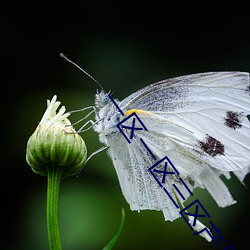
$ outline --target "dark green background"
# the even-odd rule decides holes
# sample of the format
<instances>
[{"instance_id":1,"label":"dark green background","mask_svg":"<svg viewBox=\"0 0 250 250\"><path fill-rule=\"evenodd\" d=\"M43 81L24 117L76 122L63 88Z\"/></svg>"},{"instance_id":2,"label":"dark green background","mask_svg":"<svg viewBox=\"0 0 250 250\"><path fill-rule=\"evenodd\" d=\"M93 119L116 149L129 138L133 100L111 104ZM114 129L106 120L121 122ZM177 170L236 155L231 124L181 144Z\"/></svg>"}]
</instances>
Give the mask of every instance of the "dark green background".
<instances>
[{"instance_id":1,"label":"dark green background","mask_svg":"<svg viewBox=\"0 0 250 250\"><path fill-rule=\"evenodd\" d=\"M27 140L35 129L46 107L46 100L56 94L67 110L71 110L93 105L97 85L74 67L61 59L58 54L63 51L98 80L106 90L111 90L114 96L120 100L147 84L170 77L199 72L226 70L250 71L250 50L248 6L228 2L226 6L220 6L215 2L203 3L199 5L182 4L178 2L175 6L166 2L147 2L137 3L133 1L93 2L63 2L55 1L36 3L18 1L1 6L1 93L2 171L2 198L1 243L4 249L32 249L41 250L48 249L45 208L46 202L46 178L33 174L25 160L25 149ZM121 206L125 208L126 216L124 228L115 249L222 249L227 245L222 243L220 248L198 236L194 236L182 218L172 223L165 222L161 212L153 211L132 212L122 196L114 168L104 151L89 161L79 177L70 177L62 182L60 196L60 224L63 250L100 249L110 240L120 222ZM238 203L234 206L222 209L218 207L206 191L197 189L194 194L206 208L216 226L220 228L223 237L237 249L248 249L249 225L249 190L243 186L233 177L227 184ZM102 146L93 131L82 134L90 153ZM246 177L246 186L250 187L250 178ZM80 117L76 115L70 119L75 122Z\"/></svg>"}]
</instances>

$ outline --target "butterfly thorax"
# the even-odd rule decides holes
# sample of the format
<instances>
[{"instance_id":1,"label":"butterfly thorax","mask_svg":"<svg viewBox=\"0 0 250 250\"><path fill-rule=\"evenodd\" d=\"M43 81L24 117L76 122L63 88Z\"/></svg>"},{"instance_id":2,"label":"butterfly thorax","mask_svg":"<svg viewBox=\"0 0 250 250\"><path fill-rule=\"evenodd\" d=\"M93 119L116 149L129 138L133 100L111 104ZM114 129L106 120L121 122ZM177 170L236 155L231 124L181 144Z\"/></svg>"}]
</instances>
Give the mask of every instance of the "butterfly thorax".
<instances>
[{"instance_id":1,"label":"butterfly thorax","mask_svg":"<svg viewBox=\"0 0 250 250\"><path fill-rule=\"evenodd\" d=\"M95 98L96 116L95 118L97 123L94 127L94 131L98 132L100 141L105 144L109 146L108 143L107 136L113 133L115 133L119 132L119 131L116 125L119 123L120 119L120 113L110 99L108 95L108 94L103 91L100 91L102 92L96 94ZM115 100L118 106L120 102L117 100Z\"/></svg>"}]
</instances>

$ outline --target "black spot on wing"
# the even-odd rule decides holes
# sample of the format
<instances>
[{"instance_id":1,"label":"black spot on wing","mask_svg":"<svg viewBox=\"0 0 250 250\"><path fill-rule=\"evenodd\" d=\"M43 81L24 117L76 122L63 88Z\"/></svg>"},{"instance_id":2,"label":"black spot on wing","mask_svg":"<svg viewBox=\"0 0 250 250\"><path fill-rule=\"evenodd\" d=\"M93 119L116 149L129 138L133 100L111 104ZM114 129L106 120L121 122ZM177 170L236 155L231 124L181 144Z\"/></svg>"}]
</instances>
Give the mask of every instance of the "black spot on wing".
<instances>
[{"instance_id":1,"label":"black spot on wing","mask_svg":"<svg viewBox=\"0 0 250 250\"><path fill-rule=\"evenodd\" d=\"M202 150L211 156L214 157L217 155L224 155L224 150L225 152L224 146L221 142L212 137L208 135L207 136L204 141L199 141L199 145Z\"/></svg>"},{"instance_id":2,"label":"black spot on wing","mask_svg":"<svg viewBox=\"0 0 250 250\"><path fill-rule=\"evenodd\" d=\"M247 117L250 123L250 114L248 115L247 116Z\"/></svg>"},{"instance_id":3,"label":"black spot on wing","mask_svg":"<svg viewBox=\"0 0 250 250\"><path fill-rule=\"evenodd\" d=\"M233 129L237 129L241 127L242 125L241 126L241 121L242 113L230 111L227 111L226 117L224 119L224 124L228 127Z\"/></svg>"}]
</instances>

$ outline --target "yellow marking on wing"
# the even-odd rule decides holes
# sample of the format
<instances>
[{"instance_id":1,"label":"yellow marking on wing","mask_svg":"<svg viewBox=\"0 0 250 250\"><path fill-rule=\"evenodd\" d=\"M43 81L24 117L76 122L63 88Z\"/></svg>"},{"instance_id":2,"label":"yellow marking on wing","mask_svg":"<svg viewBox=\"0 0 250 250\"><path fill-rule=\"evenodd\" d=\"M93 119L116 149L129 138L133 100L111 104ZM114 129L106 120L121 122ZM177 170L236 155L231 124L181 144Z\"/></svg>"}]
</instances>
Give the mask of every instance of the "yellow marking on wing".
<instances>
[{"instance_id":1,"label":"yellow marking on wing","mask_svg":"<svg viewBox=\"0 0 250 250\"><path fill-rule=\"evenodd\" d=\"M134 109L132 109L127 111L126 110L125 115L128 116L135 112L137 115L144 114L142 115L146 115L153 114L151 112L142 110Z\"/></svg>"}]
</instances>

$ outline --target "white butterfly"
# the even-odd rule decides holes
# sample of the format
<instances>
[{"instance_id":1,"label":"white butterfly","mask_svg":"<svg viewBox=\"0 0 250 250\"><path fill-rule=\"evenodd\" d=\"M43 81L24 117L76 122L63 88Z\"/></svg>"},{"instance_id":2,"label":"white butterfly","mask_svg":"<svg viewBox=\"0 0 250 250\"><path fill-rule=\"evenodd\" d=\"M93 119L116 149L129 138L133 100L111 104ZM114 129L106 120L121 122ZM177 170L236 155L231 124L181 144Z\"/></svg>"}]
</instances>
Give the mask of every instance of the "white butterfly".
<instances>
[{"instance_id":1,"label":"white butterfly","mask_svg":"<svg viewBox=\"0 0 250 250\"><path fill-rule=\"evenodd\" d=\"M250 123L247 117L250 113L250 93L249 74L240 72L211 72L178 77L158 82L148 86L134 93L122 101L114 100L124 114L124 117L106 93L102 90L96 94L95 102L96 110L96 122L93 128L99 135L100 141L108 148L108 152L113 162L124 197L130 205L131 210L161 210L166 220L173 221L180 216L179 211L160 186L152 175L149 170L157 161L167 156L178 171L180 175L166 175L162 185L176 201L176 197L181 201L181 197L172 184L176 185L186 200L190 194L180 180L180 176L191 191L196 187L206 188L221 208L236 203L227 187L219 177L223 175L230 179L230 172L234 173L242 183L246 174L250 172ZM134 130L130 144L124 136L131 137L131 131L125 127L141 127L137 119L133 126L133 119L127 119L123 126L123 135L116 125L121 122L134 111L147 129ZM140 139L144 141L150 151L146 150ZM168 165L168 171L173 171L172 167ZM158 171L156 175L160 178L162 174ZM164 164L160 164L159 168L164 169ZM157 160L153 158L150 152L155 156Z\"/></svg>"}]
</instances>

